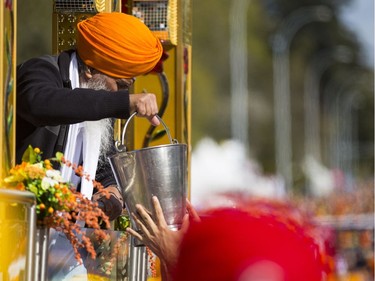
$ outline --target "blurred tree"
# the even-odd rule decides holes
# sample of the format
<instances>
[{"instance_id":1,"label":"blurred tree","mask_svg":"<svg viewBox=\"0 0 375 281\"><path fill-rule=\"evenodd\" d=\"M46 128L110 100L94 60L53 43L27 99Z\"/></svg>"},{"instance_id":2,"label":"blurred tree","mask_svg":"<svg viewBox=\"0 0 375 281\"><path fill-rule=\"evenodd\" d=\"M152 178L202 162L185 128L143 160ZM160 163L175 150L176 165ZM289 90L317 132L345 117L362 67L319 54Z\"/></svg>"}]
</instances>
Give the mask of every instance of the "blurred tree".
<instances>
[{"instance_id":1,"label":"blurred tree","mask_svg":"<svg viewBox=\"0 0 375 281\"><path fill-rule=\"evenodd\" d=\"M229 42L230 38L229 27L229 12L232 2L231 0L218 1L212 0L193 1L193 45L192 98L193 144L204 136L210 136L219 141L230 138L230 72ZM270 27L266 14L259 1L251 1L251 6L248 11L248 55L250 95L249 113L250 128L250 136L253 147L251 151L258 158L260 157L272 167L274 160L273 156L274 152L272 137L273 131L272 124L273 120L272 105L269 100L272 96L272 65L268 41ZM253 134L258 134L254 138Z\"/></svg>"},{"instance_id":2,"label":"blurred tree","mask_svg":"<svg viewBox=\"0 0 375 281\"><path fill-rule=\"evenodd\" d=\"M211 136L217 139L229 139L230 110L229 89L230 85L229 68L229 35L228 12L231 0L218 1L212 0L201 1L193 0L193 37L192 90L192 103L193 143L205 136Z\"/></svg>"},{"instance_id":3,"label":"blurred tree","mask_svg":"<svg viewBox=\"0 0 375 281\"><path fill-rule=\"evenodd\" d=\"M18 0L17 3L17 63L20 63L32 57L52 53L52 14L53 0L37 0L33 1L25 0Z\"/></svg>"},{"instance_id":4,"label":"blurred tree","mask_svg":"<svg viewBox=\"0 0 375 281\"><path fill-rule=\"evenodd\" d=\"M290 74L292 125L292 135L294 172L297 176L302 174L302 165L305 155L305 150L303 138L304 126L304 95L303 96L305 78L304 80L305 71L314 56L322 50L333 50L338 46L344 46L351 51L352 59L350 63L337 63L332 65L324 74L320 82L321 94L320 99L321 104L323 100L323 90L334 74L337 70L345 69L351 71L357 66L362 69L363 74L369 71L373 72L373 70L366 70L366 67L361 60L361 51L360 44L356 35L349 31L345 25L341 22L339 17L340 11L344 5L348 5L352 0L338 1L325 1L309 0L301 1L287 0L275 1L269 0L264 8L269 8L269 14L274 23L274 31L282 21L292 12L302 7L314 5L324 5L332 9L333 17L329 22L321 23L311 23L303 27L295 36L292 41L290 49ZM369 131L373 130L373 123L364 122ZM340 75L339 80L344 81L347 77ZM304 181L300 181L300 189L305 183ZM368 114L373 113L373 107L369 110ZM328 162L322 164L329 166Z\"/></svg>"},{"instance_id":5,"label":"blurred tree","mask_svg":"<svg viewBox=\"0 0 375 281\"><path fill-rule=\"evenodd\" d=\"M339 19L340 9L353 0L332 1L320 0L251 0L248 11L248 39L247 44L248 50L249 124L250 154L261 163L266 173L275 171L273 87L272 51L270 43L271 39L281 22L293 11L299 8L310 5L326 5L332 10L332 18L328 23L313 22L305 26L296 34L291 43L290 50L290 75L292 122L292 134L294 173L297 175L295 185L302 190L305 181L297 178L303 176L301 165L304 157L304 106L303 102L304 80L305 71L314 56L321 50L333 49L340 45L344 45L352 51L352 61L344 65L339 63L333 64L324 74L320 82L321 93L334 74L339 69L345 68L350 70L356 66L367 72L373 72L373 69L368 69L360 60L360 44L356 36L348 30ZM193 0L193 48L192 91L193 145L204 136L209 136L219 141L230 138L230 96L229 17L231 1L227 0L218 1L212 0L199 1ZM370 138L373 127L373 119L369 119L359 125L360 142L373 143L373 134ZM362 107L360 115L369 116L373 115L373 105L367 105L367 109ZM368 96L372 96L374 91L369 91ZM367 160L367 165L371 162Z\"/></svg>"}]
</instances>

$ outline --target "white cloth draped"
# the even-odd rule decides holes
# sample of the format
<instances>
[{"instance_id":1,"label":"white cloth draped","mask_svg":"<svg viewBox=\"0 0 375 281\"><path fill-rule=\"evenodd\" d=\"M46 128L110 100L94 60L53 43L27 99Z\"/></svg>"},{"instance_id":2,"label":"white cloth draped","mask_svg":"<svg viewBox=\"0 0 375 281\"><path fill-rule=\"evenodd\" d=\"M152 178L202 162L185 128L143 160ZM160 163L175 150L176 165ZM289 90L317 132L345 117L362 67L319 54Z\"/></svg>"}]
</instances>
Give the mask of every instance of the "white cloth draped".
<instances>
[{"instance_id":1,"label":"white cloth draped","mask_svg":"<svg viewBox=\"0 0 375 281\"><path fill-rule=\"evenodd\" d=\"M66 146L64 153L65 158L75 164L79 164L80 160L83 160L82 165L85 173L89 175L90 179L89 181L83 178L79 179L71 168L64 165L61 170L63 179L77 185L81 180L81 192L86 198L91 199L93 192L93 186L92 182L95 178L96 171L99 157L101 140L101 131L91 132L90 134L90 124L97 121L85 121L85 122L69 125L69 129ZM77 59L75 53L72 53L69 70L71 83L73 89L80 86ZM89 137L94 136L96 137Z\"/></svg>"}]
</instances>

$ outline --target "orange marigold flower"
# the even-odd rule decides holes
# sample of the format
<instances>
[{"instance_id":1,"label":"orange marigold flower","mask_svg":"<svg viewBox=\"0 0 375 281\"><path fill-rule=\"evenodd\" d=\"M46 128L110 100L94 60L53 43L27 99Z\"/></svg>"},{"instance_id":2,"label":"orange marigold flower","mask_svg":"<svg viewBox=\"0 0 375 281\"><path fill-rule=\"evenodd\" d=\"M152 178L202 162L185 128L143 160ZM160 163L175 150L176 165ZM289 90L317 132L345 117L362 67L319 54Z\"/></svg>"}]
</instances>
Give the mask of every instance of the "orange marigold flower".
<instances>
[{"instance_id":1,"label":"orange marigold flower","mask_svg":"<svg viewBox=\"0 0 375 281\"><path fill-rule=\"evenodd\" d=\"M44 210L45 208L45 204L42 203L40 204L39 205L40 210Z\"/></svg>"},{"instance_id":2,"label":"orange marigold flower","mask_svg":"<svg viewBox=\"0 0 375 281\"><path fill-rule=\"evenodd\" d=\"M16 189L23 191L25 190L25 184L24 186L23 182L18 182L16 186Z\"/></svg>"},{"instance_id":3,"label":"orange marigold flower","mask_svg":"<svg viewBox=\"0 0 375 281\"><path fill-rule=\"evenodd\" d=\"M48 213L52 214L54 211L55 210L51 207L48 208Z\"/></svg>"}]
</instances>

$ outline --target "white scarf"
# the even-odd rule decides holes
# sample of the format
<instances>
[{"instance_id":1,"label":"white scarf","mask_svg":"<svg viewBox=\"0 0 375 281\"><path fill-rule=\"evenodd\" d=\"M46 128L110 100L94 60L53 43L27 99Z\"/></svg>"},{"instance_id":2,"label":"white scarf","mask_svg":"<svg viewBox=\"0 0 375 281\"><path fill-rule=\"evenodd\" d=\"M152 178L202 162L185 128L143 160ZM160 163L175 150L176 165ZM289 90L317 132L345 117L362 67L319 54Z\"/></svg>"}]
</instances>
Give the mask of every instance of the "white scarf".
<instances>
[{"instance_id":1,"label":"white scarf","mask_svg":"<svg viewBox=\"0 0 375 281\"><path fill-rule=\"evenodd\" d=\"M86 180L84 177L81 179L75 175L74 171L69 167L63 165L61 170L63 179L77 185L81 180L81 189L80 191L86 198L91 199L93 192L93 187L92 180L94 180L98 163L100 150L101 138L101 131L97 131L94 138L88 136L91 135L88 130L89 124L96 121L86 121L80 123L69 125L69 129L66 146L64 153L65 158L75 164L79 164L81 158L83 160L82 164L85 173L89 175L90 180ZM71 59L69 69L71 83L73 89L80 86L78 68L76 54L73 52Z\"/></svg>"}]
</instances>

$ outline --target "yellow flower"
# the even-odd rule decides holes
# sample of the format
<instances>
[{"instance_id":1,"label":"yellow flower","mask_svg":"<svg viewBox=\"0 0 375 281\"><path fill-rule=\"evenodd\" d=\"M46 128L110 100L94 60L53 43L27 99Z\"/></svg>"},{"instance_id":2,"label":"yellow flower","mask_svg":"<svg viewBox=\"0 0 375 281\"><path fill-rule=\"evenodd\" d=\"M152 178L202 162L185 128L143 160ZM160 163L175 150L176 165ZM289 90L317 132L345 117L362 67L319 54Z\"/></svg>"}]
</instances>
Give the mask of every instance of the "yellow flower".
<instances>
[{"instance_id":1,"label":"yellow flower","mask_svg":"<svg viewBox=\"0 0 375 281\"><path fill-rule=\"evenodd\" d=\"M38 154L40 153L40 149L36 147L35 149L34 147L34 152Z\"/></svg>"},{"instance_id":2,"label":"yellow flower","mask_svg":"<svg viewBox=\"0 0 375 281\"><path fill-rule=\"evenodd\" d=\"M25 171L29 178L34 179L41 179L45 176L45 172L42 166L41 168L40 165L36 164L33 165L30 165L26 167L25 166Z\"/></svg>"}]
</instances>

